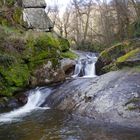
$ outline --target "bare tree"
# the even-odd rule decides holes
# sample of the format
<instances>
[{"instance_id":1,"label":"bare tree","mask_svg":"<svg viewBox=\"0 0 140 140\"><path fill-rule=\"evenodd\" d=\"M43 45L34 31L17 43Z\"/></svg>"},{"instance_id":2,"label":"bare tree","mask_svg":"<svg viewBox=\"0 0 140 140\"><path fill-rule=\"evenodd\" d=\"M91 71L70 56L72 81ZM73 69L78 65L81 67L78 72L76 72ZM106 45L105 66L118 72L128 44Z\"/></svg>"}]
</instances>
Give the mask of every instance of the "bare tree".
<instances>
[{"instance_id":1,"label":"bare tree","mask_svg":"<svg viewBox=\"0 0 140 140\"><path fill-rule=\"evenodd\" d=\"M135 9L137 16L137 18L140 18L140 1L136 0L130 0L132 3Z\"/></svg>"}]
</instances>

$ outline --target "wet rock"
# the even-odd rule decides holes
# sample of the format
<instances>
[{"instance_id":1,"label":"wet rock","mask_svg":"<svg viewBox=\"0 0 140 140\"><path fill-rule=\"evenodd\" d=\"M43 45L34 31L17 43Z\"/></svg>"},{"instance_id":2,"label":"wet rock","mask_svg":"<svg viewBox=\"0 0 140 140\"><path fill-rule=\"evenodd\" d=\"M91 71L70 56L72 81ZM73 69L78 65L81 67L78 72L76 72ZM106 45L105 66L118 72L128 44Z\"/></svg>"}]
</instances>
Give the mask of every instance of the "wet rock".
<instances>
[{"instance_id":1,"label":"wet rock","mask_svg":"<svg viewBox=\"0 0 140 140\"><path fill-rule=\"evenodd\" d=\"M26 104L28 100L28 96L25 94L20 94L22 95L18 97L18 102L23 105L25 105Z\"/></svg>"},{"instance_id":2,"label":"wet rock","mask_svg":"<svg viewBox=\"0 0 140 140\"><path fill-rule=\"evenodd\" d=\"M74 61L76 60L72 60L70 59L65 58L61 60L61 70L62 68L67 76L71 76L73 73L76 62Z\"/></svg>"},{"instance_id":3,"label":"wet rock","mask_svg":"<svg viewBox=\"0 0 140 140\"><path fill-rule=\"evenodd\" d=\"M135 71L130 70L132 71L123 71L111 72L96 78L84 79L81 78L76 80L72 80L68 81L61 86L55 91L51 94L47 100L48 104L53 108L63 110L71 111L72 113L80 115L86 117L92 118L96 120L113 123L116 123L120 125L138 127L140 126L140 92L140 73Z\"/></svg>"},{"instance_id":4,"label":"wet rock","mask_svg":"<svg viewBox=\"0 0 140 140\"><path fill-rule=\"evenodd\" d=\"M4 97L0 99L0 109L5 109L3 110L7 109L11 109L9 110L13 109L18 108L26 104L28 100L28 96L29 92L20 92L22 93L18 93L15 97L11 97L7 98L9 97Z\"/></svg>"},{"instance_id":5,"label":"wet rock","mask_svg":"<svg viewBox=\"0 0 140 140\"><path fill-rule=\"evenodd\" d=\"M6 102L8 102L8 98L6 97L2 97L4 98L0 98L0 108L4 108L6 106Z\"/></svg>"},{"instance_id":6,"label":"wet rock","mask_svg":"<svg viewBox=\"0 0 140 140\"><path fill-rule=\"evenodd\" d=\"M17 99L13 98L14 99L10 99L7 104L6 107L11 108L17 108L21 106L22 105L18 105L20 104Z\"/></svg>"}]
</instances>

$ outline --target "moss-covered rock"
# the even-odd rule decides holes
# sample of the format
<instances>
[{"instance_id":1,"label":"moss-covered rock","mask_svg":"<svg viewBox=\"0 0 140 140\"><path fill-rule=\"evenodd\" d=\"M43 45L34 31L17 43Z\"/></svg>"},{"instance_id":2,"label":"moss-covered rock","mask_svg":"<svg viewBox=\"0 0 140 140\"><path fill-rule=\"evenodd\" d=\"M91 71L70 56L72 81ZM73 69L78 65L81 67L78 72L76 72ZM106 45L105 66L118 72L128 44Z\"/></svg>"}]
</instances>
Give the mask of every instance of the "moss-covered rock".
<instances>
[{"instance_id":1,"label":"moss-covered rock","mask_svg":"<svg viewBox=\"0 0 140 140\"><path fill-rule=\"evenodd\" d=\"M70 48L70 44L68 40L64 38L60 37L58 39L60 43L60 48L62 52L65 52L69 50Z\"/></svg>"},{"instance_id":2,"label":"moss-covered rock","mask_svg":"<svg viewBox=\"0 0 140 140\"><path fill-rule=\"evenodd\" d=\"M127 110L132 111L136 110L140 110L140 98L139 97L135 97L131 99L127 102L126 101L125 107L126 105Z\"/></svg>"},{"instance_id":3,"label":"moss-covered rock","mask_svg":"<svg viewBox=\"0 0 140 140\"><path fill-rule=\"evenodd\" d=\"M66 51L68 52L62 52L62 57L65 58L76 59L78 57L75 53L71 51Z\"/></svg>"},{"instance_id":4,"label":"moss-covered rock","mask_svg":"<svg viewBox=\"0 0 140 140\"><path fill-rule=\"evenodd\" d=\"M30 31L26 32L22 32L5 27L0 27L0 31L2 31L2 35L0 35L0 96L10 96L14 93L25 88L26 87L37 85L46 84L50 82L55 82L62 81L65 79L65 75L64 71L59 69L60 67L60 60L64 57L71 57L71 55L63 56L63 50L65 50L67 54L66 47L68 50L69 46L67 42L64 47L60 38L55 37L53 34L49 33L36 32ZM47 63L51 63L51 67L49 68ZM67 47L66 44L68 45ZM34 83L36 84L31 84Z\"/></svg>"},{"instance_id":5,"label":"moss-covered rock","mask_svg":"<svg viewBox=\"0 0 140 140\"><path fill-rule=\"evenodd\" d=\"M125 66L130 66L131 67L139 65L138 66L140 65L140 48L136 48L138 49L135 49L122 56L118 58L116 62L115 62L117 67L120 68L124 67Z\"/></svg>"},{"instance_id":6,"label":"moss-covered rock","mask_svg":"<svg viewBox=\"0 0 140 140\"><path fill-rule=\"evenodd\" d=\"M134 40L127 40L123 42L111 47L107 49L102 52L101 53L96 64L96 68L97 72L96 72L98 75L108 72L112 70L118 70L116 69L121 68L121 64L122 66L124 65L128 65L132 63L132 64L136 63L135 64L137 63L136 60L133 59L133 63L131 58L131 61L130 63L130 61L126 61L131 57L132 58L134 54L134 56L139 53L140 40L136 39ZM129 65L131 66L133 65L131 65ZM138 56L137 57L138 59Z\"/></svg>"}]
</instances>

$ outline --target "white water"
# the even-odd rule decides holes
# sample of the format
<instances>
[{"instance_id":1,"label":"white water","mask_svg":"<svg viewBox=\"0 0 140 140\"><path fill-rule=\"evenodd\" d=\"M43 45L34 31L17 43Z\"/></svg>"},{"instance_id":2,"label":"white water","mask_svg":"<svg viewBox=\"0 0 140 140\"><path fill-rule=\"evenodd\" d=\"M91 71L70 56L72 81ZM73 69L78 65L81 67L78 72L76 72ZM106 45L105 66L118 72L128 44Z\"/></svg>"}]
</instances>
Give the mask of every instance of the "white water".
<instances>
[{"instance_id":1,"label":"white water","mask_svg":"<svg viewBox=\"0 0 140 140\"><path fill-rule=\"evenodd\" d=\"M45 109L49 109L49 107L39 107L43 104L45 100L49 95L51 91L50 89L47 89L44 93L40 91L42 90L38 89L34 91L30 91L32 92L30 93L28 99L27 104L26 104L22 107L18 109L16 109L10 112L1 114L0 117L0 122L6 122L19 121L22 117L26 116L26 115L34 110Z\"/></svg>"},{"instance_id":2,"label":"white water","mask_svg":"<svg viewBox=\"0 0 140 140\"><path fill-rule=\"evenodd\" d=\"M91 63L92 64L87 63L85 69L85 73L84 77L95 77L96 76L95 71L95 62Z\"/></svg>"},{"instance_id":3,"label":"white water","mask_svg":"<svg viewBox=\"0 0 140 140\"><path fill-rule=\"evenodd\" d=\"M51 89L45 89L45 91L44 91L40 89L36 89L31 91L28 97L28 100L26 104L22 107L18 109L16 109L8 113L6 113L0 114L0 122L6 122L19 121L25 116L29 113L35 110L42 109L50 109L47 107L41 107L41 106L45 101L45 100L49 95L51 93ZM92 53L84 53L86 54L80 53L79 56L80 56L75 67L74 75L71 77L82 77L87 78L94 77L96 76L95 69L95 64L97 60L97 57Z\"/></svg>"},{"instance_id":4,"label":"white water","mask_svg":"<svg viewBox=\"0 0 140 140\"><path fill-rule=\"evenodd\" d=\"M94 53L84 54L78 53L80 57L79 58L77 61L75 68L74 75L72 76L73 78L78 77L90 77L88 78L92 77L96 77L95 66L95 64L97 60L97 58Z\"/></svg>"}]
</instances>

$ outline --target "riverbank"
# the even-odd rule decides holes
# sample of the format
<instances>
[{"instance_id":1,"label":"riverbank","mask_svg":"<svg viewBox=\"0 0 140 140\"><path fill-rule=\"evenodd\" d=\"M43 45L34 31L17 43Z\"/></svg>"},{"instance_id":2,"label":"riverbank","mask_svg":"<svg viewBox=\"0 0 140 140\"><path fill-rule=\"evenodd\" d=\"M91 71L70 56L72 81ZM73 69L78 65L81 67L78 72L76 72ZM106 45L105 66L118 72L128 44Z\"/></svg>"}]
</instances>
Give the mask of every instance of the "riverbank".
<instances>
[{"instance_id":1,"label":"riverbank","mask_svg":"<svg viewBox=\"0 0 140 140\"><path fill-rule=\"evenodd\" d=\"M52 83L64 81L66 76L65 74L65 70L63 70L63 66L61 66L61 60L65 58L73 59L77 56L69 50L70 46L68 40L65 39L61 37L55 36L55 33L50 33L31 31L25 31L21 32L12 27L0 26L0 33L1 31L0 40L0 46L1 44L0 51L0 95L1 97L12 96L16 94L18 92L23 90L27 88L32 88L37 86L41 86Z\"/></svg>"}]
</instances>

